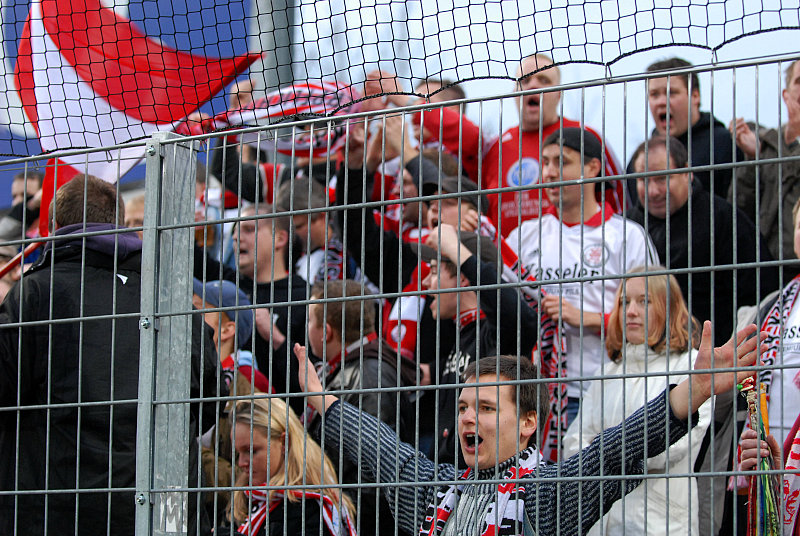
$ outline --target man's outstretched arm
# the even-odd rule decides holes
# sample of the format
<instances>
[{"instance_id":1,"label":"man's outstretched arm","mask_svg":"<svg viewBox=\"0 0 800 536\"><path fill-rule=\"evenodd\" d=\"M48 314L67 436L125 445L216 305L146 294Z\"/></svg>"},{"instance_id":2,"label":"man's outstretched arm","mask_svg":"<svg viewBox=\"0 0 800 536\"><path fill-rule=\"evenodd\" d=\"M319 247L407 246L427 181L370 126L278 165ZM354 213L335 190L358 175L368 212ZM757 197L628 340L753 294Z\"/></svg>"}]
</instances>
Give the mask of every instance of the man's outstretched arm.
<instances>
[{"instance_id":1,"label":"man's outstretched arm","mask_svg":"<svg viewBox=\"0 0 800 536\"><path fill-rule=\"evenodd\" d=\"M363 476L368 482L387 483L431 483L427 486L408 486L394 485L382 488L400 529L415 535L421 525L428 504L432 501L438 486L435 481L455 479L455 470L452 465L444 464L437 466L410 445L401 441L393 430L368 413L364 412L332 395L323 395L323 389L313 364L306 356L306 348L296 343L294 351L299 363L299 383L307 395L308 404L324 417L320 443L326 450L339 452L354 464L358 465Z\"/></svg>"}]
</instances>

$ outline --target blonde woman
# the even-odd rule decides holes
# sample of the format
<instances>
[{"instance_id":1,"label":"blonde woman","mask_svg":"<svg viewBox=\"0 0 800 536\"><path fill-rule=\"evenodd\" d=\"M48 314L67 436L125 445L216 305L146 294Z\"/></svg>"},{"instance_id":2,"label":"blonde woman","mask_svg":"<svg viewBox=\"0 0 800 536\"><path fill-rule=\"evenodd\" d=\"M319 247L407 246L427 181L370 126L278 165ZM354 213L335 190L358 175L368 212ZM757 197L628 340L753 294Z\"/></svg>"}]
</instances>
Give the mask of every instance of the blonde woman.
<instances>
[{"instance_id":1,"label":"blonde woman","mask_svg":"<svg viewBox=\"0 0 800 536\"><path fill-rule=\"evenodd\" d=\"M692 368L701 333L699 323L689 314L676 279L671 275L643 276L629 279L617 289L615 305L609 320L606 344L607 352L612 361L601 370L604 375L625 377L594 381L581 403L581 413L570 426L564 440L564 449L567 456L577 453L604 430L618 424L671 384L676 384L688 376L684 372ZM613 506L600 521L592 527L590 534L601 534L601 523L608 534L694 534L698 532L696 478L651 478ZM664 453L647 459L647 474L685 474L691 472L711 417L711 404L707 402L699 408L699 424ZM660 266L649 266L650 271L665 270ZM642 273L645 267L636 267L631 273Z\"/></svg>"},{"instance_id":2,"label":"blonde woman","mask_svg":"<svg viewBox=\"0 0 800 536\"><path fill-rule=\"evenodd\" d=\"M353 503L335 487L314 488L320 485L335 485L339 482L334 468L328 457L324 455L318 443L306 435L302 425L296 415L282 400L273 398L238 402L231 416L232 426L231 436L238 470L237 486L256 486L255 490L235 491L231 513L232 523L239 533L248 536L272 536L288 534L321 534L329 536L356 536L355 525L352 521ZM225 534L227 529L220 529L217 534ZM301 490L292 486L304 485Z\"/></svg>"}]
</instances>

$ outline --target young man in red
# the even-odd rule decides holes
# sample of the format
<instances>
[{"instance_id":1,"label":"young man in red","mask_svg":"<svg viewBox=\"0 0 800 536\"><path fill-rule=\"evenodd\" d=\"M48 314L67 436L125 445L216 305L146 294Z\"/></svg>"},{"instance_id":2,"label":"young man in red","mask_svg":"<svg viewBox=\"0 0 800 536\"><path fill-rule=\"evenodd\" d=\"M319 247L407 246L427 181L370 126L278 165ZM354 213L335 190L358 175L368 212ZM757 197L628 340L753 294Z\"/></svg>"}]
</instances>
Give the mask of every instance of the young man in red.
<instances>
[{"instance_id":1,"label":"young man in red","mask_svg":"<svg viewBox=\"0 0 800 536\"><path fill-rule=\"evenodd\" d=\"M517 97L516 101L520 114L520 124L505 131L500 139L490 145L483 162L483 188L518 187L532 187L540 182L540 143L551 134L563 127L581 127L580 122L558 116L561 91L549 91L541 93ZM504 238L523 221L538 217L541 211L549 208L550 202L540 190L530 188L488 196L490 204L488 214ZM517 72L517 90L547 89L561 84L560 71L548 56L537 54L523 59ZM607 145L605 145L604 175L609 177L620 174L621 167ZM614 190L608 190L605 198L617 212L620 208L621 198L617 198ZM602 142L600 136L593 130L587 129ZM599 186L595 194L599 198L602 190Z\"/></svg>"}]
</instances>

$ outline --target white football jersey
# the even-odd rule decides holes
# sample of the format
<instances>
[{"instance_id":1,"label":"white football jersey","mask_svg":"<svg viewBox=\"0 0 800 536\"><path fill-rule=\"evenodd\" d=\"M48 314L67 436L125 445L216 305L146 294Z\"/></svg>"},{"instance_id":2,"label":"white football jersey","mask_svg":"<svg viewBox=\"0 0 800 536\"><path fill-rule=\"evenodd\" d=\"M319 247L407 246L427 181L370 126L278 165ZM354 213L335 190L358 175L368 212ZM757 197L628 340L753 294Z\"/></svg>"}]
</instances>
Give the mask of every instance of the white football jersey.
<instances>
[{"instance_id":1,"label":"white football jersey","mask_svg":"<svg viewBox=\"0 0 800 536\"><path fill-rule=\"evenodd\" d=\"M585 312L609 314L613 309L615 293L621 281L614 276L626 273L636 266L659 264L658 255L650 239L639 224L616 214L606 205L604 221L602 211L582 224L564 224L552 213L545 214L540 218L524 222L507 237L507 243L518 255L520 260L543 285L543 290L548 294L560 295L571 304ZM567 359L567 376L574 378L599 374L602 360L606 358L605 336L592 329L584 329L581 337L581 328L564 323L561 340ZM568 397L579 397L589 388L590 382L576 382L568 383Z\"/></svg>"}]
</instances>

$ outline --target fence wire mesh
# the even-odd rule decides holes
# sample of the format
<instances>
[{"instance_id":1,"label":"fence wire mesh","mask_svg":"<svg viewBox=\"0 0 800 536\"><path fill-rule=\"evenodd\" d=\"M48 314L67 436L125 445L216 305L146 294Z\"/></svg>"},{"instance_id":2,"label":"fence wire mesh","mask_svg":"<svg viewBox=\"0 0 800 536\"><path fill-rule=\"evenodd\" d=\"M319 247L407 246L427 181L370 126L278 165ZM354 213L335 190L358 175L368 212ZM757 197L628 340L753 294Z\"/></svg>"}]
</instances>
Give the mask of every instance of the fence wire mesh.
<instances>
[{"instance_id":1,"label":"fence wire mesh","mask_svg":"<svg viewBox=\"0 0 800 536\"><path fill-rule=\"evenodd\" d=\"M750 436L742 429L769 430L780 442L797 437L798 382L796 296L797 142L795 128L800 76L794 61L777 62L786 75L784 127L736 124L733 133L697 106L698 82L731 70L739 88L752 84L769 59L710 69L687 66L636 77L560 86L556 69L542 70L496 101L518 114L520 123L493 138L484 126L486 98L420 102L390 95L382 110L187 137L157 133L144 144L147 167L144 192L127 194L103 181L78 176L59 190L52 207L40 207L32 157L6 164L21 173L19 201L0 223L2 253L42 246L0 281L7 293L0 312L0 448L2 452L0 532L10 534L330 534L496 533L547 534L607 533L746 534L748 522L795 523L782 488L795 485L796 463L737 457ZM625 102L603 101L604 126L596 131L562 114L565 93L634 86L649 99L645 132L655 131L635 153L615 153L605 139L629 113ZM752 322L768 333L760 363L751 368L754 341L742 327ZM752 395L746 404L735 386L748 374L757 376ZM51 220L50 237L35 236L36 218ZM746 487L754 478L749 505L729 488ZM98 155L86 149L85 153L86 171ZM467 105L479 111L475 122L464 113ZM200 148L205 146L206 166L197 166Z\"/></svg>"}]
</instances>

